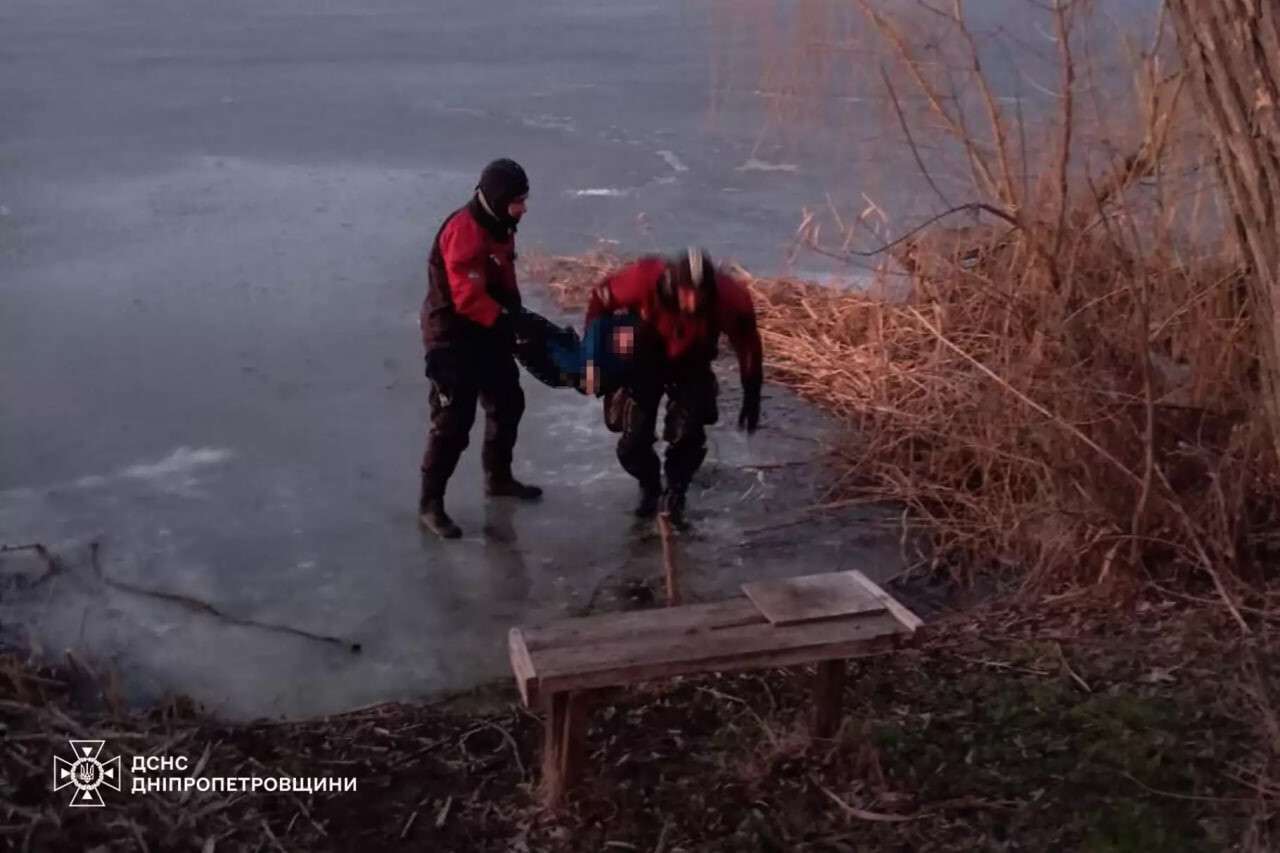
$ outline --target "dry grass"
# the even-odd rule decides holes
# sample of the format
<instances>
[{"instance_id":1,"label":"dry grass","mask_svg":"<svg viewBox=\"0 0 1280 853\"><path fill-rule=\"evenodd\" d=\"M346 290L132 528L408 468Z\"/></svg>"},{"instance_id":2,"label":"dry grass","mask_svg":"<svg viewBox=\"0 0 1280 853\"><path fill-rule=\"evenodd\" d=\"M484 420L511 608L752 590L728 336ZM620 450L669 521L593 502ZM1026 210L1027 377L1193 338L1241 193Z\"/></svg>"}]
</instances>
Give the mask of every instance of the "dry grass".
<instances>
[{"instance_id":1,"label":"dry grass","mask_svg":"<svg viewBox=\"0 0 1280 853\"><path fill-rule=\"evenodd\" d=\"M876 291L838 290L801 281L758 278L739 268L755 295L770 376L842 418L850 430L833 471L835 499L897 501L933 541L928 560L963 580L993 566L1041 601L1133 606L1142 588L1216 607L1255 650L1266 650L1277 610L1274 579L1279 472L1258 383L1258 335L1273 318L1254 303L1219 178L1165 20L1143 46L1132 42L1104 87L1098 33L1110 25L1087 3L1027 4L1042 40L1027 81L1046 97L998 97L981 60L988 57L959 3L882 4L859 0L860 18L827 3L801 3L790 19L763 3L754 36L780 54L760 61L760 97L780 139L804 137L813 121L848 121L846 94L858 94L858 134L876 117L867 81L879 88L882 123L901 139L898 152L886 149L883 129L871 157L852 162L879 164L851 211L832 200L804 213L796 248L878 268ZM1257 807L1243 849L1272 849L1280 774L1280 706L1274 665L1265 654L1218 680L1259 738L1254 758L1233 772ZM583 260L556 258L538 270L565 304L580 304L585 289L621 259L597 253ZM917 169L925 207L873 199L900 175L903 163ZM958 206L974 216L962 227L951 227L955 215L916 233L902 225ZM1245 650L1222 651L1233 670ZM1117 67L1131 86L1115 88Z\"/></svg>"},{"instance_id":2,"label":"dry grass","mask_svg":"<svg viewBox=\"0 0 1280 853\"><path fill-rule=\"evenodd\" d=\"M1022 571L1032 587L1133 575L1142 567L1196 566L1217 576L1224 567L1246 572L1244 528L1259 490L1270 486L1268 457L1249 413L1246 340L1231 330L1241 321L1229 315L1212 318L1213 292L1181 308L1186 321L1165 323L1168 347L1195 346L1203 359L1154 371L1145 384L1144 360L1116 307L1133 298L1116 278L1110 245L1079 246L1074 260L1075 316L1063 323L1065 308L1045 290L1038 300L994 287L992 271L1016 261L1026 244L1008 231L975 263L961 266L916 252L920 271L937 262L947 270L942 275L918 273L916 295L901 303L802 282L757 278L735 269L750 284L759 316L769 375L846 420L852 428L836 487L840 496L902 502L935 534L936 554L968 557L957 566L993 557ZM622 259L597 253L584 259L546 259L532 267L565 305L580 306L589 287Z\"/></svg>"},{"instance_id":3,"label":"dry grass","mask_svg":"<svg viewBox=\"0 0 1280 853\"><path fill-rule=\"evenodd\" d=\"M888 231L893 214L867 197L859 215L807 210L796 240L805 249L845 259L878 258L882 293L893 290L888 258L910 279L904 300L736 272L750 282L760 317L769 375L843 418L852 427L836 487L845 497L900 502L934 537L933 559L963 576L992 562L1012 569L1028 591L1129 588L1147 578L1208 581L1245 631L1248 584L1262 579L1270 547L1263 532L1275 514L1277 464L1260 412L1253 314L1238 248L1221 224L1221 195L1162 20L1149 47L1130 47L1130 90L1101 97L1092 82L1097 64L1086 5L1027 6L1051 40L1038 68L1056 69L1056 99L1037 113L996 96L960 3L892 16L871 0L859 0L862 41L854 41L846 12L804 4L787 39L778 35L776 17L760 32L762 43L792 42L792 62L765 62L771 78L787 67L787 98L769 97L771 111L804 100L805 88L838 89L831 76L849 51L879 63L885 108L938 200L963 203L974 224L951 228L948 220L863 252L850 249ZM568 305L581 305L584 290L620 259L599 252L583 259L542 259L534 269ZM828 14L840 44L810 38L814 15ZM957 159L964 184L931 172L947 150ZM777 115L794 125L806 115L783 111ZM926 154L916 145L927 136L934 144ZM812 62L809 78L795 70Z\"/></svg>"},{"instance_id":4,"label":"dry grass","mask_svg":"<svg viewBox=\"0 0 1280 853\"><path fill-rule=\"evenodd\" d=\"M1035 33L1028 43L976 31L960 1L895 4L858 0L861 17L822 2L802 3L790 17L763 10L755 32L780 52L760 64L762 100L780 139L803 135L840 95L859 94L860 120L847 122L854 168L875 164L852 214L831 201L805 214L797 242L812 251L859 263L904 222L957 205L983 213L964 228L931 227L889 251L911 276L908 297L896 302L828 291L800 282L754 280L772 376L846 418L853 432L840 480L852 495L902 502L933 535L936 555L962 577L994 561L1030 591L1109 604L1135 600L1120 594L1154 581L1167 593L1216 601L1239 631L1266 648L1274 601L1277 503L1276 441L1264 421L1258 356L1276 318L1254 295L1202 115L1191 98L1173 34L1162 10L1150 38L1120 40L1103 2L1027 3L1020 13ZM1237 683L1242 709L1264 744L1238 777L1258 799L1257 822L1244 841L1245 850L1273 849L1280 729L1274 669L1258 659ZM890 191L905 163L917 169L915 199ZM852 138L875 120L877 103L882 127L865 158ZM1001 51L1016 72L997 86L989 67ZM902 142L896 152L883 143L891 128Z\"/></svg>"}]
</instances>

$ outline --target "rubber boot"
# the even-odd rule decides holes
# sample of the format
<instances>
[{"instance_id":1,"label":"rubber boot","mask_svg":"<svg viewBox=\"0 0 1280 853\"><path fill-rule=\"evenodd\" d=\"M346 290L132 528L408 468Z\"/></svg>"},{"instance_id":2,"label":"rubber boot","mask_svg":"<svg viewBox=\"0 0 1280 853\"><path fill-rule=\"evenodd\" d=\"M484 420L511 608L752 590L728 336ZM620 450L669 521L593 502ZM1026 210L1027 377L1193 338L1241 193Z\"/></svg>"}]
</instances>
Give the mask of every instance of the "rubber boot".
<instances>
[{"instance_id":1,"label":"rubber boot","mask_svg":"<svg viewBox=\"0 0 1280 853\"><path fill-rule=\"evenodd\" d=\"M454 521L446 513L442 499L432 499L420 508L419 523L422 528L435 534L444 539L456 539L461 537L462 531Z\"/></svg>"},{"instance_id":2,"label":"rubber boot","mask_svg":"<svg viewBox=\"0 0 1280 853\"><path fill-rule=\"evenodd\" d=\"M669 490L662 495L660 510L668 519L673 528L683 532L690 527L685 514L685 492L681 490Z\"/></svg>"},{"instance_id":3,"label":"rubber boot","mask_svg":"<svg viewBox=\"0 0 1280 853\"><path fill-rule=\"evenodd\" d=\"M648 485L642 484L640 499L634 511L635 516L639 518L651 518L658 512L661 495L660 485L656 484Z\"/></svg>"},{"instance_id":4,"label":"rubber boot","mask_svg":"<svg viewBox=\"0 0 1280 853\"><path fill-rule=\"evenodd\" d=\"M461 537L462 531L445 511L443 498L431 498L423 501L420 506L418 521L422 528L444 539L456 539Z\"/></svg>"},{"instance_id":5,"label":"rubber boot","mask_svg":"<svg viewBox=\"0 0 1280 853\"><path fill-rule=\"evenodd\" d=\"M544 491L539 487L522 483L508 473L486 477L486 494L491 497L513 497L525 501L534 501L539 499Z\"/></svg>"}]
</instances>

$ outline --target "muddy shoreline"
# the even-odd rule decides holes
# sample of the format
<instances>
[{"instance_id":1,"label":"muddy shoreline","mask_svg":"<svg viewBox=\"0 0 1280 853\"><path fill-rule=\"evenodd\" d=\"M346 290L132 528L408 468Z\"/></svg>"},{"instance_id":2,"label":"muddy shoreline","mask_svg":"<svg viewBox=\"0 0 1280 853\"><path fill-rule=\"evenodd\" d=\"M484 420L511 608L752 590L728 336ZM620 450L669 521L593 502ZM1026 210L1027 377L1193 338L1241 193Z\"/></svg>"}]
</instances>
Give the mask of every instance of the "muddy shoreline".
<instances>
[{"instance_id":1,"label":"muddy shoreline","mask_svg":"<svg viewBox=\"0 0 1280 853\"><path fill-rule=\"evenodd\" d=\"M268 850L430 849L448 851L582 851L599 849L689 851L903 849L958 852L977 849L1228 850L1252 827L1259 804L1234 777L1262 770L1255 732L1239 713L1248 685L1232 662L1256 655L1269 678L1277 673L1274 651L1235 639L1220 609L1176 610L1154 600L1141 605L1142 621L1055 607L991 608L934 622L914 650L853 662L845 689L846 719L834 741L813 743L806 734L808 676L802 669L683 679L626 690L590 714L587 778L563 812L545 812L537 799L539 720L518 705L509 686L492 685L435 703L387 704L315 720L229 724L204 717L178 699L140 713L82 710L86 674L0 659L0 843L12 850L159 849ZM357 790L339 793L108 794L107 810L70 809L49 787L47 764L69 737L102 737L114 754L184 756L207 777L356 778Z\"/></svg>"}]
</instances>

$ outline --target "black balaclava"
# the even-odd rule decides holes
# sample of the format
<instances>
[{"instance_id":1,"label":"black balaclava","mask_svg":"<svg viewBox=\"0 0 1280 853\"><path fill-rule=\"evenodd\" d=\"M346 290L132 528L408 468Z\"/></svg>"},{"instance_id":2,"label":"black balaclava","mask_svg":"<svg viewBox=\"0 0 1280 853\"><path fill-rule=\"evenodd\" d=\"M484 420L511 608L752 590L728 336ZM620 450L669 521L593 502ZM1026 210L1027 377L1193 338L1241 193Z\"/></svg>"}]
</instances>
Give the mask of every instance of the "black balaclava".
<instances>
[{"instance_id":1,"label":"black balaclava","mask_svg":"<svg viewBox=\"0 0 1280 853\"><path fill-rule=\"evenodd\" d=\"M523 168L513 160L502 158L489 163L484 169L476 187L494 218L504 227L513 233L518 223L507 213L509 203L529 192L529 184L527 176Z\"/></svg>"}]
</instances>

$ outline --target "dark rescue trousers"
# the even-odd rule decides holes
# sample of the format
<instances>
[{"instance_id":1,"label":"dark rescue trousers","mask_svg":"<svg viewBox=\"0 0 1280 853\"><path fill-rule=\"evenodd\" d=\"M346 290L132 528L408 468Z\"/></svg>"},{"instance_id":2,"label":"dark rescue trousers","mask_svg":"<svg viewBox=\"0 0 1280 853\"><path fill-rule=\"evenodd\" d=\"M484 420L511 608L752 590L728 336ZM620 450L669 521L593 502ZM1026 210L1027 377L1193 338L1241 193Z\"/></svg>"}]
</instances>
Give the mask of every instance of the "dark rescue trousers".
<instances>
[{"instance_id":1,"label":"dark rescue trousers","mask_svg":"<svg viewBox=\"0 0 1280 853\"><path fill-rule=\"evenodd\" d=\"M617 447L617 456L622 466L647 491L659 491L661 487L659 459L653 448L659 405L664 395L667 399L662 438L667 444L662 468L668 492L683 495L706 455L706 426L717 421L717 382L709 362L676 369L663 363L636 370L631 383L605 398L605 420L610 430L621 434Z\"/></svg>"},{"instance_id":2,"label":"dark rescue trousers","mask_svg":"<svg viewBox=\"0 0 1280 853\"><path fill-rule=\"evenodd\" d=\"M491 479L510 480L512 456L525 403L516 362L508 350L473 350L452 347L428 352L426 360L426 374L429 381L430 429L422 464L422 490L420 503L443 498L447 484L469 442L469 435L475 419L477 402L483 407L486 415L482 462L486 475Z\"/></svg>"}]
</instances>

